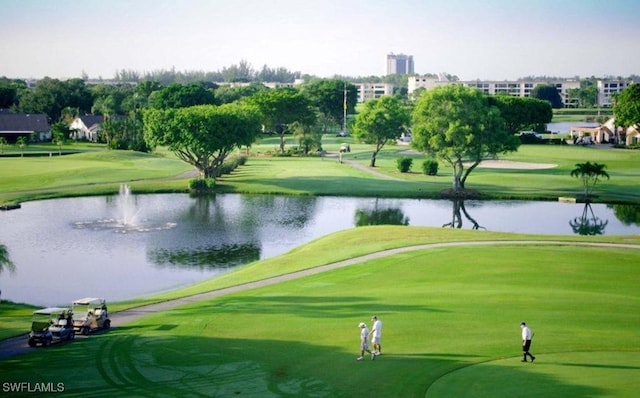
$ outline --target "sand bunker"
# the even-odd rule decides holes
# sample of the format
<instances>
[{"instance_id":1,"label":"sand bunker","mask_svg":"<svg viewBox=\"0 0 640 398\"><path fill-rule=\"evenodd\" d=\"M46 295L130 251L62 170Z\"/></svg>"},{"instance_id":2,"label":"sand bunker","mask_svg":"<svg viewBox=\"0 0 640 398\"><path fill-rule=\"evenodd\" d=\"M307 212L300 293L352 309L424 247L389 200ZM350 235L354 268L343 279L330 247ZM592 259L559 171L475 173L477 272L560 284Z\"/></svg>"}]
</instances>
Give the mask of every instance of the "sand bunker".
<instances>
[{"instance_id":1,"label":"sand bunker","mask_svg":"<svg viewBox=\"0 0 640 398\"><path fill-rule=\"evenodd\" d=\"M548 169L557 167L557 164L539 163L518 162L506 160L485 160L480 163L477 167L483 168L506 169L516 169L527 170L544 169Z\"/></svg>"}]
</instances>

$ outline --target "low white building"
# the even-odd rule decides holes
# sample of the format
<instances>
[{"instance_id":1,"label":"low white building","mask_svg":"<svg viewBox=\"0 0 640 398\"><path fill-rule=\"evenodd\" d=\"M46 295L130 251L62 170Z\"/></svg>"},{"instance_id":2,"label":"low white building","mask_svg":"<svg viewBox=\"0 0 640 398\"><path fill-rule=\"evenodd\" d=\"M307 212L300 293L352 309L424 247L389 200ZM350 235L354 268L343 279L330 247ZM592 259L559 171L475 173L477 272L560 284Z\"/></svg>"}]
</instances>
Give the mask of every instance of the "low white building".
<instances>
[{"instance_id":1,"label":"low white building","mask_svg":"<svg viewBox=\"0 0 640 398\"><path fill-rule=\"evenodd\" d=\"M394 85L389 83L352 83L357 88L358 102L362 103L372 99L376 99L386 95L393 95Z\"/></svg>"},{"instance_id":2,"label":"low white building","mask_svg":"<svg viewBox=\"0 0 640 398\"><path fill-rule=\"evenodd\" d=\"M1 111L0 114L0 137L4 137L9 142L14 142L19 136L24 136L34 140L41 141L51 140L52 137L51 128L46 114L19 114Z\"/></svg>"},{"instance_id":3,"label":"low white building","mask_svg":"<svg viewBox=\"0 0 640 398\"><path fill-rule=\"evenodd\" d=\"M640 126L635 125L625 129L615 124L615 117L612 117L599 127L581 127L577 126L571 128L570 133L571 138L575 140L584 139L588 138L591 142L599 144L604 143L611 143L616 141L616 137L622 137L624 140L624 144L629 145L640 144Z\"/></svg>"},{"instance_id":4,"label":"low white building","mask_svg":"<svg viewBox=\"0 0 640 398\"><path fill-rule=\"evenodd\" d=\"M417 89L422 88L429 90L435 87L444 85L457 84L478 89L484 93L489 95L504 94L522 97L526 97L530 96L532 90L539 85L554 85L557 89L565 105L569 105L573 102L569 95L568 90L581 87L579 80L553 81L530 81L526 80L516 81L485 81L481 80L463 81L450 81L442 74L436 77L434 76L410 76L408 79L408 92L410 95Z\"/></svg>"}]
</instances>

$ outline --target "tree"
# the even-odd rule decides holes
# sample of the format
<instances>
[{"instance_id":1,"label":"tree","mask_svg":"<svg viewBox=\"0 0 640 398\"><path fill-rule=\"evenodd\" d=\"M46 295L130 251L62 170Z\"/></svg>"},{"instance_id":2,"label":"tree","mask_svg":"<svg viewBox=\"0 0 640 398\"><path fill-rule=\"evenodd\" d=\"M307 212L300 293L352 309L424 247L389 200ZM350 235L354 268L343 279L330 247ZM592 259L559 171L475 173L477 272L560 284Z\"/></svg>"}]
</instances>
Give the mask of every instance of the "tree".
<instances>
[{"instance_id":1,"label":"tree","mask_svg":"<svg viewBox=\"0 0 640 398\"><path fill-rule=\"evenodd\" d=\"M260 130L260 115L258 110L251 106L235 103L218 106L204 105L184 108L163 110L151 109L143 111L144 129L145 139L150 146L165 145L179 158L195 167L204 178L216 178L219 169L227 157L235 148L252 144Z\"/></svg>"},{"instance_id":2,"label":"tree","mask_svg":"<svg viewBox=\"0 0 640 398\"><path fill-rule=\"evenodd\" d=\"M71 130L66 122L62 121L53 124L52 128L53 142L58 146L59 150L59 155L61 155L61 148L64 143L71 133Z\"/></svg>"},{"instance_id":3,"label":"tree","mask_svg":"<svg viewBox=\"0 0 640 398\"><path fill-rule=\"evenodd\" d=\"M326 120L335 125L341 126L344 121L345 105L347 113L354 113L357 100L357 90L355 86L339 79L313 79L302 86L301 90L318 109L322 120ZM327 126L325 125L322 132L327 133ZM345 101L345 89L346 91L346 104Z\"/></svg>"},{"instance_id":4,"label":"tree","mask_svg":"<svg viewBox=\"0 0 640 398\"><path fill-rule=\"evenodd\" d=\"M582 79L580 81L580 88L572 89L567 90L569 97L578 101L578 106L584 108L589 107L593 107L597 106L598 100L598 95L597 80L594 76L590 78Z\"/></svg>"},{"instance_id":5,"label":"tree","mask_svg":"<svg viewBox=\"0 0 640 398\"><path fill-rule=\"evenodd\" d=\"M8 143L5 137L0 136L0 153L1 155L4 151L4 146L8 144Z\"/></svg>"},{"instance_id":6,"label":"tree","mask_svg":"<svg viewBox=\"0 0 640 398\"><path fill-rule=\"evenodd\" d=\"M553 85L549 84L542 84L534 87L531 91L530 95L531 97L547 101L551 104L552 108L563 108L564 104L560 95L557 88Z\"/></svg>"},{"instance_id":7,"label":"tree","mask_svg":"<svg viewBox=\"0 0 640 398\"><path fill-rule=\"evenodd\" d=\"M294 122L290 127L294 137L298 142L304 154L307 156L312 149L321 149L322 147L321 140L322 142L322 135L319 128L314 128L314 126L308 125L304 125L298 122Z\"/></svg>"},{"instance_id":8,"label":"tree","mask_svg":"<svg viewBox=\"0 0 640 398\"><path fill-rule=\"evenodd\" d=\"M135 92L136 88L130 85L104 85L95 85L90 87L94 100L91 112L97 114L106 116L123 115L135 110L138 106L135 100Z\"/></svg>"},{"instance_id":9,"label":"tree","mask_svg":"<svg viewBox=\"0 0 640 398\"><path fill-rule=\"evenodd\" d=\"M19 136L16 140L16 146L17 144L21 151L21 157L23 157L24 153L24 149L28 144L28 138L25 136Z\"/></svg>"},{"instance_id":10,"label":"tree","mask_svg":"<svg viewBox=\"0 0 640 398\"><path fill-rule=\"evenodd\" d=\"M144 138L143 124L140 112L131 112L130 117L118 118L111 118L105 121L101 126L99 134L99 139L107 144L110 149L121 149L132 150L142 152L148 152L150 149Z\"/></svg>"},{"instance_id":11,"label":"tree","mask_svg":"<svg viewBox=\"0 0 640 398\"><path fill-rule=\"evenodd\" d=\"M17 79L9 79L5 77L0 77L0 108L4 108L8 109L16 105L18 101L18 92L23 89L27 89L27 85L25 81Z\"/></svg>"},{"instance_id":12,"label":"tree","mask_svg":"<svg viewBox=\"0 0 640 398\"><path fill-rule=\"evenodd\" d=\"M588 161L584 163L577 163L575 168L571 171L570 175L581 180L584 187L584 196L588 199L591 195L596 185L602 177L610 178L609 174L605 171L606 165Z\"/></svg>"},{"instance_id":13,"label":"tree","mask_svg":"<svg viewBox=\"0 0 640 398\"><path fill-rule=\"evenodd\" d=\"M466 179L483 159L495 158L498 154L516 151L519 145L518 138L506 130L498 108L490 105L488 98L478 90L458 85L449 85L428 90L418 99L413 113L412 146L417 149L439 157L449 164L454 171L453 192L457 195L464 191Z\"/></svg>"},{"instance_id":14,"label":"tree","mask_svg":"<svg viewBox=\"0 0 640 398\"><path fill-rule=\"evenodd\" d=\"M2 244L0 244L0 273L1 275L4 270L8 270L10 272L14 272L15 268L15 267L14 263L10 260L9 256L9 252L6 246Z\"/></svg>"},{"instance_id":15,"label":"tree","mask_svg":"<svg viewBox=\"0 0 640 398\"><path fill-rule=\"evenodd\" d=\"M375 145L371 158L370 167L375 167L376 157L387 141L398 139L406 128L410 121L410 115L408 111L402 104L398 98L389 96L384 96L377 99L368 101L364 104L364 108L356 117L354 128L354 134L357 139L366 143Z\"/></svg>"},{"instance_id":16,"label":"tree","mask_svg":"<svg viewBox=\"0 0 640 398\"><path fill-rule=\"evenodd\" d=\"M206 88L201 84L186 84L172 83L167 86L159 90L152 93L149 97L149 103L150 107L158 109L180 108L198 105L215 104L215 97L212 90Z\"/></svg>"},{"instance_id":17,"label":"tree","mask_svg":"<svg viewBox=\"0 0 640 398\"><path fill-rule=\"evenodd\" d=\"M504 121L507 132L514 134L524 130L537 130L536 127L551 122L553 115L552 106L546 101L534 98L510 96L506 95L489 96L489 103L496 106L500 110L500 114Z\"/></svg>"},{"instance_id":18,"label":"tree","mask_svg":"<svg viewBox=\"0 0 640 398\"><path fill-rule=\"evenodd\" d=\"M315 121L315 113L310 100L301 94L298 90L291 88L278 88L273 90L261 91L246 99L248 103L256 106L261 112L263 119L263 125L275 132L280 136L280 152L284 154L284 147L285 145L284 136L287 131L287 125L298 122L304 125L312 125Z\"/></svg>"},{"instance_id":19,"label":"tree","mask_svg":"<svg viewBox=\"0 0 640 398\"><path fill-rule=\"evenodd\" d=\"M78 109L80 113L88 113L91 109L93 103L93 99L83 80L79 79L71 79L66 81L62 81L46 77L38 81L34 89L24 89L19 91L18 98L19 105L18 110L24 113L46 113L54 122L60 119L63 109L69 107Z\"/></svg>"},{"instance_id":20,"label":"tree","mask_svg":"<svg viewBox=\"0 0 640 398\"><path fill-rule=\"evenodd\" d=\"M616 124L625 128L626 128L636 125L640 125L640 84L635 83L630 85L618 95L615 98L613 110L616 120Z\"/></svg>"},{"instance_id":21,"label":"tree","mask_svg":"<svg viewBox=\"0 0 640 398\"><path fill-rule=\"evenodd\" d=\"M221 104L229 103L234 102L253 95L260 91L267 90L269 89L261 84L255 83L247 86L239 86L223 85L219 87L215 90L215 97L217 101Z\"/></svg>"}]
</instances>

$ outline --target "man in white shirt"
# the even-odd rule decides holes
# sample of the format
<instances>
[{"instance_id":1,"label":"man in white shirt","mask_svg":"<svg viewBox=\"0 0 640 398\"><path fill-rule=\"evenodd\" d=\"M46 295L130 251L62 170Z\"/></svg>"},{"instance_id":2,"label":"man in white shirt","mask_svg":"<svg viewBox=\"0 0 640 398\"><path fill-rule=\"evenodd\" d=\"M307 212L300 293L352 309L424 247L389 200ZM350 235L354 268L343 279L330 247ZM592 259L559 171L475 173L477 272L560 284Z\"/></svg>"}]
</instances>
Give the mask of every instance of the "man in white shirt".
<instances>
[{"instance_id":1,"label":"man in white shirt","mask_svg":"<svg viewBox=\"0 0 640 398\"><path fill-rule=\"evenodd\" d=\"M373 346L373 350L372 357L376 355L381 355L381 341L382 327L382 323L375 314L372 318L373 323L372 328L370 333L372 337L371 341Z\"/></svg>"},{"instance_id":2,"label":"man in white shirt","mask_svg":"<svg viewBox=\"0 0 640 398\"><path fill-rule=\"evenodd\" d=\"M520 326L522 331L522 339L523 343L522 344L523 358L522 362L527 362L527 357L528 355L531 359L532 364L535 360L535 357L529 351L533 335L531 329L527 326L526 322L521 322Z\"/></svg>"}]
</instances>

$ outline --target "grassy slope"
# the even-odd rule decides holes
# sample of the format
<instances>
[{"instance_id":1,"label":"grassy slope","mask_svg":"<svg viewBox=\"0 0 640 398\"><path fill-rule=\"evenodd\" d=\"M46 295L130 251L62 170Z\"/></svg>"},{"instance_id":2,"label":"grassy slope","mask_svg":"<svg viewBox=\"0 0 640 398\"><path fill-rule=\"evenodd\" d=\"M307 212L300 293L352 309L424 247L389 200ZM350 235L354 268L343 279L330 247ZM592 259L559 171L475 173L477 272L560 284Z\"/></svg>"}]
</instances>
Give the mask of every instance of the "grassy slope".
<instances>
[{"instance_id":1,"label":"grassy slope","mask_svg":"<svg viewBox=\"0 0 640 398\"><path fill-rule=\"evenodd\" d=\"M632 396L640 385L630 374L638 370L636 335L640 297L637 288L640 250L582 248L551 245L441 248L401 254L289 282L214 299L144 318L136 323L50 350L37 350L32 354L0 363L4 380L63 381L69 395L100 391L97 395L138 394L188 395L201 393L225 395L274 396L396 396L400 397L433 396L484 395L513 396L513 381L528 387L517 396L538 396L561 392L565 396L592 396L606 390L610 396ZM278 265L291 266L295 258L310 264L326 256L326 247L353 247L374 235L396 236L407 230L407 242L418 241L421 232L434 241L464 240L486 235L482 232L398 227L373 227L336 233L273 261L261 262L237 271L247 277ZM383 355L377 361L356 362L359 320L368 322L374 312L384 320ZM525 318L536 332L533 349L538 363L525 368L520 362L518 323ZM67 357L69 368L56 365L61 352ZM637 237L608 239L639 243ZM360 249L345 249L343 255Z\"/></svg>"}]
</instances>

